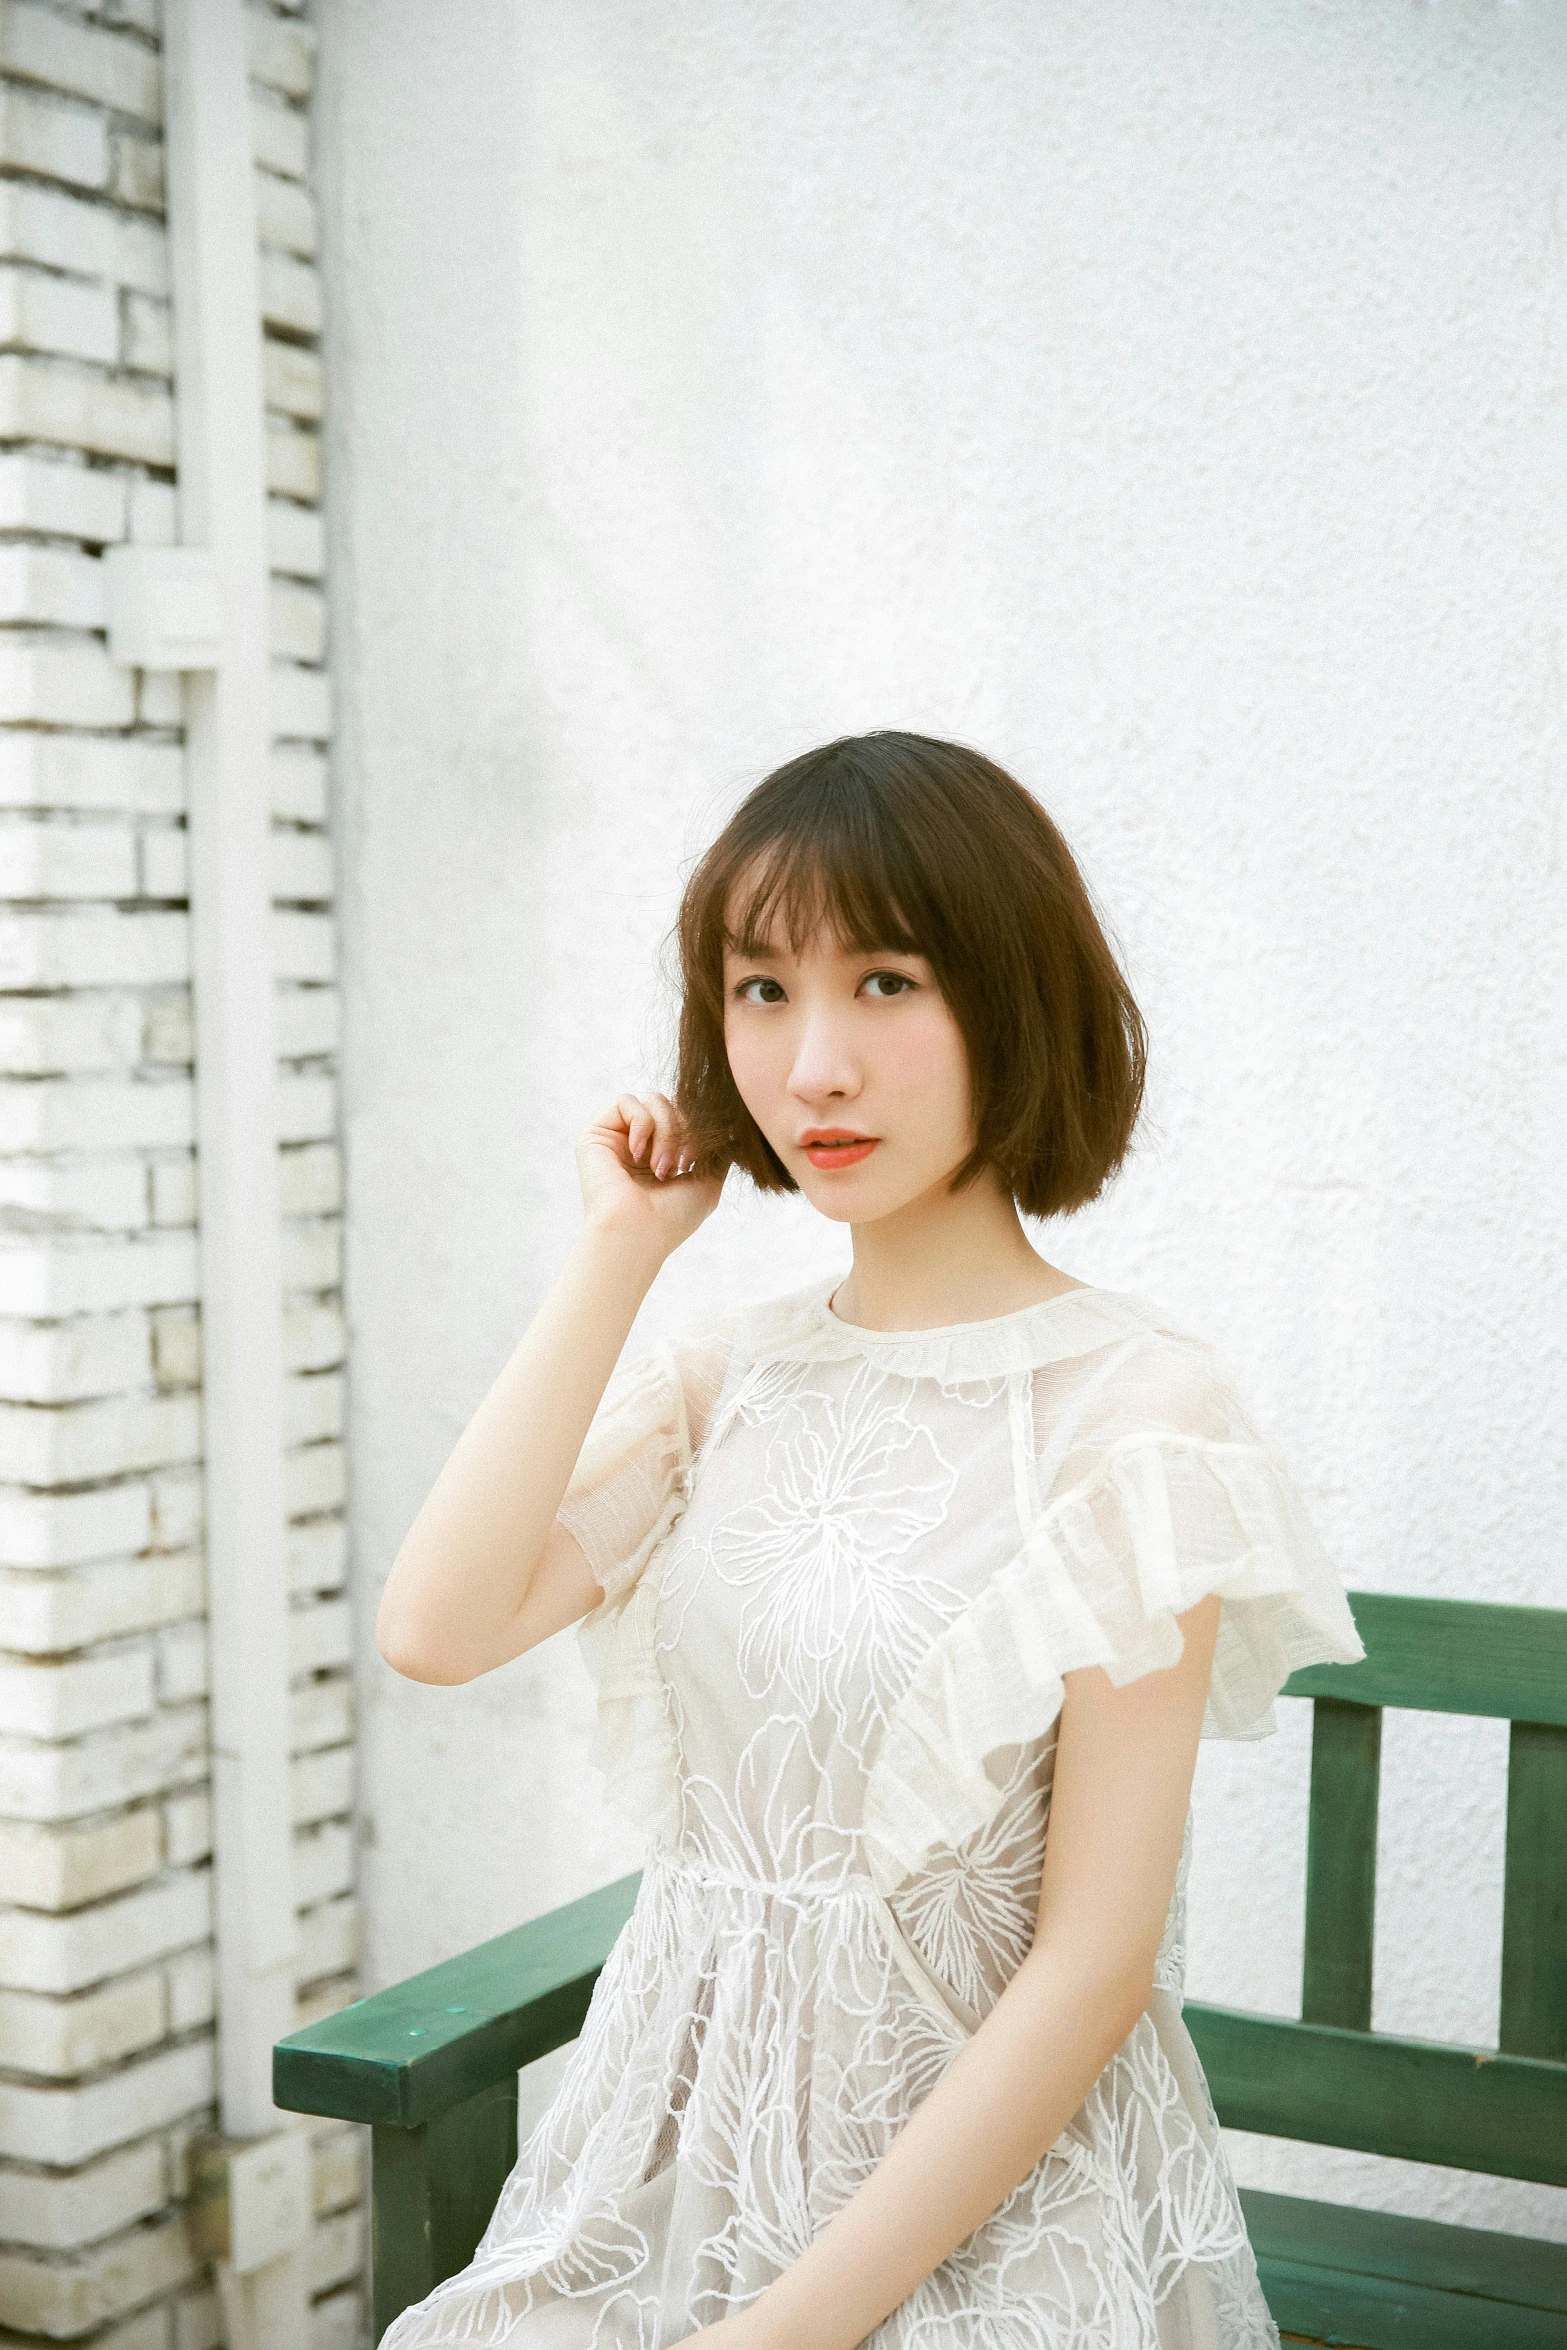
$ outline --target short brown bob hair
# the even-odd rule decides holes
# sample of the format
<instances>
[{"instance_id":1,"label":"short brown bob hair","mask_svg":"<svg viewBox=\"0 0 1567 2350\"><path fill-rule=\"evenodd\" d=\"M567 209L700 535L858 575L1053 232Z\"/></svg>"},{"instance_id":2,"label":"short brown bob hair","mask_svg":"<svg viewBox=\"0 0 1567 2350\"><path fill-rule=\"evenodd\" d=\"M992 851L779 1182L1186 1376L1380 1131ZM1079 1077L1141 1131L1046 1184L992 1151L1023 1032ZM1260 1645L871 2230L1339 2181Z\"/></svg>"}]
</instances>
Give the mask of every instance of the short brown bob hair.
<instances>
[{"instance_id":1,"label":"short brown bob hair","mask_svg":"<svg viewBox=\"0 0 1567 2350\"><path fill-rule=\"evenodd\" d=\"M683 989L675 1093L699 1166L739 1165L763 1191L798 1188L741 1102L725 1049L724 947L755 952L779 924L796 951L825 921L847 947L924 955L964 1038L971 1076L975 1148L954 1175L955 1189L992 1166L1026 1215L1068 1214L1095 1198L1126 1155L1144 1094L1147 1030L1064 839L1031 793L993 762L968 747L913 733L881 730L837 739L788 761L751 790L697 866L685 890L676 931Z\"/></svg>"}]
</instances>

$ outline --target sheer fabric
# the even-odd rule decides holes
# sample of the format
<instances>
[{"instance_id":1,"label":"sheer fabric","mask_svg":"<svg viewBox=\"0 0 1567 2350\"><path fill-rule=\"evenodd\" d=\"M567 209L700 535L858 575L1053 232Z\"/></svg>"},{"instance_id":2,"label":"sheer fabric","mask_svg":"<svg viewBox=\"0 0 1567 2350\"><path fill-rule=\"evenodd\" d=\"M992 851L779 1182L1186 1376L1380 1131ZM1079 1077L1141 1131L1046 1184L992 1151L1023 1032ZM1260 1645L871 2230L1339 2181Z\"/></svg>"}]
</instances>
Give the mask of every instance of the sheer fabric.
<instances>
[{"instance_id":1,"label":"sheer fabric","mask_svg":"<svg viewBox=\"0 0 1567 2350\"><path fill-rule=\"evenodd\" d=\"M1176 1660L1179 1613L1212 1592L1223 1604L1203 1733L1243 1739L1271 1731L1275 1693L1296 1666L1363 1655L1342 1589L1277 1452L1249 1421L1220 1358L1140 1298L1088 1288L989 1322L907 1334L864 1331L837 1320L821 1285L695 1333L615 1375L561 1511L606 1595L579 1633L599 1686L595 1760L650 1839L645 1877L556 2096L522 2151L472 2263L391 2327L386 2346L513 2343L534 2350L664 2350L757 2296L847 2200L993 2004L1028 1950L1037 1904L1065 1672L1097 1662L1119 1685ZM1276 2344L1205 2080L1181 2015L1190 1817L1148 2006L1040 2165L869 2339L880 2350L1269 2350Z\"/></svg>"}]
</instances>

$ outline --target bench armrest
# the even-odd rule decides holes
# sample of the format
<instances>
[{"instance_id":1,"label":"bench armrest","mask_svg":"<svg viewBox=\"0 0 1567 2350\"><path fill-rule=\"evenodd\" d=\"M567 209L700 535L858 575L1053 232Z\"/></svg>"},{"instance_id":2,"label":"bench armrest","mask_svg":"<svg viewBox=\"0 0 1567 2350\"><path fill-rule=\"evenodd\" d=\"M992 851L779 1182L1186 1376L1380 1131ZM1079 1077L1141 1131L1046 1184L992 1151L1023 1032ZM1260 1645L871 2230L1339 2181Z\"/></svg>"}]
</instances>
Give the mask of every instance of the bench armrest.
<instances>
[{"instance_id":1,"label":"bench armrest","mask_svg":"<svg viewBox=\"0 0 1567 2350\"><path fill-rule=\"evenodd\" d=\"M374 1995L280 2041L274 2050L273 2099L285 2109L407 2129L427 2122L577 2035L603 1962L631 1911L640 1879L635 1873Z\"/></svg>"}]
</instances>

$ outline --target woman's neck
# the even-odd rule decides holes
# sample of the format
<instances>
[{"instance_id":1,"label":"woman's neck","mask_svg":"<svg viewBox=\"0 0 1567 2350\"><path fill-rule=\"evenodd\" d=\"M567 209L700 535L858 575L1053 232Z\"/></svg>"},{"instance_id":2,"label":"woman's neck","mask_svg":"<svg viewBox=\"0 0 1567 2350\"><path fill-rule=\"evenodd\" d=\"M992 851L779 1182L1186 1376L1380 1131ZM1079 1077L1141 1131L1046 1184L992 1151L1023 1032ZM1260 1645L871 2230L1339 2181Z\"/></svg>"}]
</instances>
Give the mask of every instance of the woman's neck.
<instances>
[{"instance_id":1,"label":"woman's neck","mask_svg":"<svg viewBox=\"0 0 1567 2350\"><path fill-rule=\"evenodd\" d=\"M1043 1260L1028 1241L1012 1199L991 1176L984 1175L956 1194L941 1186L886 1217L853 1228L854 1267L832 1296L832 1309L843 1319L872 1329L911 1330L991 1319L1085 1285Z\"/></svg>"}]
</instances>

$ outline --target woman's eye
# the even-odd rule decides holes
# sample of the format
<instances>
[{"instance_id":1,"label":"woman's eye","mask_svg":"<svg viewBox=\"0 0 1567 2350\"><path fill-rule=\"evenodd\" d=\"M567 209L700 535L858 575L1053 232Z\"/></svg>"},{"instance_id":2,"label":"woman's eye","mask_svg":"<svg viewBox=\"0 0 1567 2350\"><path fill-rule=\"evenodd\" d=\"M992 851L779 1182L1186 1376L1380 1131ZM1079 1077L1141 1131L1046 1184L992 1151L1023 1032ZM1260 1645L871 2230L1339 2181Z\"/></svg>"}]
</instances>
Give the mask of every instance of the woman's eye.
<instances>
[{"instance_id":1,"label":"woman's eye","mask_svg":"<svg viewBox=\"0 0 1567 2350\"><path fill-rule=\"evenodd\" d=\"M739 983L735 990L737 1000L753 1004L774 1003L786 1000L785 991L779 982L774 978L763 976L754 976Z\"/></svg>"},{"instance_id":2,"label":"woman's eye","mask_svg":"<svg viewBox=\"0 0 1567 2350\"><path fill-rule=\"evenodd\" d=\"M863 983L864 988L874 996L886 998L898 995L914 987L916 983L906 975L891 971L883 971L870 974Z\"/></svg>"}]
</instances>

